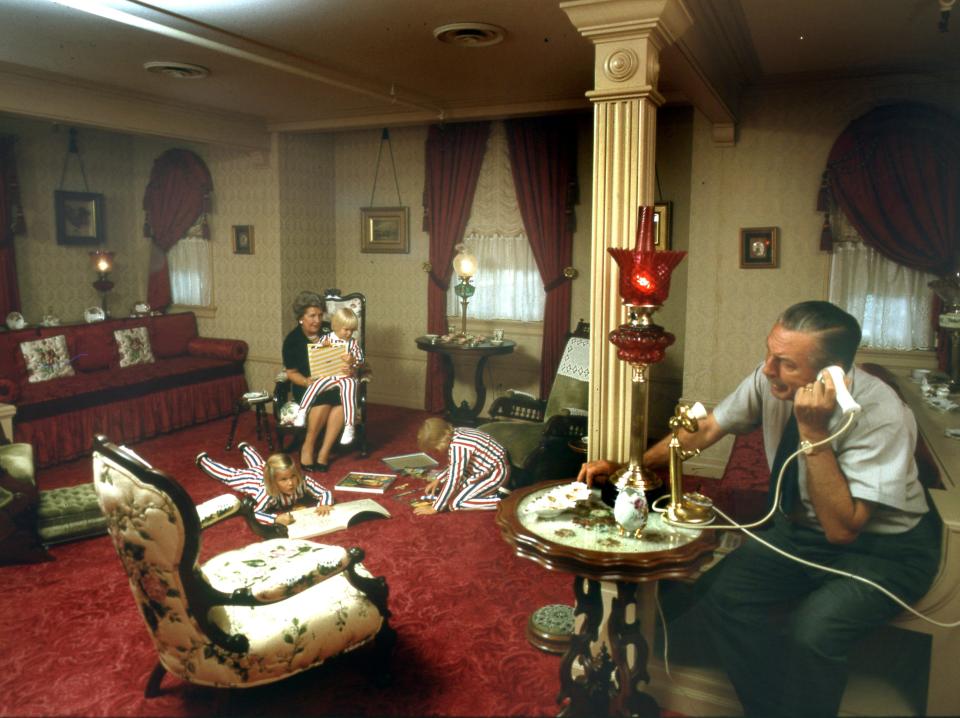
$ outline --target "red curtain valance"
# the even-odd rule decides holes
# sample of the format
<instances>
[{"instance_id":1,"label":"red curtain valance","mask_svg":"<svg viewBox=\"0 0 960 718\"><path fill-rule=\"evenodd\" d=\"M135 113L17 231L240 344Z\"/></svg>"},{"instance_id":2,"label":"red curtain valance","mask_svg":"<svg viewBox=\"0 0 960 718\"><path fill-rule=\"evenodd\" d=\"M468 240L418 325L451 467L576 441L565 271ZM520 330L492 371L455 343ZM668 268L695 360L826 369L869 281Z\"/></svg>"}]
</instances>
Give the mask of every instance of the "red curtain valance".
<instances>
[{"instance_id":1,"label":"red curtain valance","mask_svg":"<svg viewBox=\"0 0 960 718\"><path fill-rule=\"evenodd\" d=\"M159 252L155 252L151 261L147 301L153 308L163 308L171 303L168 267L165 255L210 208L210 198L213 188L211 176L203 160L191 151L183 149L172 149L165 152L155 160L143 200L143 207L146 213L144 235L150 238ZM202 228L204 238L210 237L208 228L205 222Z\"/></svg>"},{"instance_id":2,"label":"red curtain valance","mask_svg":"<svg viewBox=\"0 0 960 718\"><path fill-rule=\"evenodd\" d=\"M829 155L817 208L827 214L831 201L846 215L865 243L890 260L916 270L942 275L960 269L960 121L935 108L917 104L894 104L876 108L851 123L837 139ZM821 249L831 251L833 239L827 215L821 239Z\"/></svg>"}]
</instances>

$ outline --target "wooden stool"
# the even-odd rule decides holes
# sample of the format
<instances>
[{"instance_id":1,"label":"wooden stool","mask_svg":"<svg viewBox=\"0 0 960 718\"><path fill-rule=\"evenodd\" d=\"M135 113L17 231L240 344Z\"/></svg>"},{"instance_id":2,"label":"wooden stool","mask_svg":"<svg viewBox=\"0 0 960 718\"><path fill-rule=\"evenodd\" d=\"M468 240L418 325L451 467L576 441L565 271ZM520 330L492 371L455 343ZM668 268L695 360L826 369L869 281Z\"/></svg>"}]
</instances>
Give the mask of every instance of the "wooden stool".
<instances>
[{"instance_id":1,"label":"wooden stool","mask_svg":"<svg viewBox=\"0 0 960 718\"><path fill-rule=\"evenodd\" d=\"M235 404L233 419L225 448L228 452L232 448L240 412L253 407L255 411L256 436L259 441L265 434L270 453L274 450L272 437L266 418L265 406L272 401L272 396L263 392L252 392L242 396Z\"/></svg>"}]
</instances>

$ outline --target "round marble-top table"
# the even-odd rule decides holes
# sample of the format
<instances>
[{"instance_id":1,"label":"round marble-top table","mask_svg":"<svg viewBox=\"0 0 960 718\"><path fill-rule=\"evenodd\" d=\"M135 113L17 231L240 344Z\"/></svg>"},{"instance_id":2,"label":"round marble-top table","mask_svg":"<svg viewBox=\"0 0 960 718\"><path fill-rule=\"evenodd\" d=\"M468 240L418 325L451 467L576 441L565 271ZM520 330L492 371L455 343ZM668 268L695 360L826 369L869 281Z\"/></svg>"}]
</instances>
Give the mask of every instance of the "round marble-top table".
<instances>
[{"instance_id":1,"label":"round marble-top table","mask_svg":"<svg viewBox=\"0 0 960 718\"><path fill-rule=\"evenodd\" d=\"M550 569L574 574L576 628L560 668L560 716L634 715L659 716L659 708L653 698L642 691L640 684L650 681L647 669L648 644L645 635L652 635L655 581L662 578L685 578L694 574L710 558L716 543L716 532L679 528L664 522L660 513L652 513L639 538L620 534L610 507L599 499L599 491L594 491L592 497L561 510L541 511L545 494L569 481L553 481L514 490L498 507L496 521L505 540L514 547L517 554Z\"/></svg>"}]
</instances>

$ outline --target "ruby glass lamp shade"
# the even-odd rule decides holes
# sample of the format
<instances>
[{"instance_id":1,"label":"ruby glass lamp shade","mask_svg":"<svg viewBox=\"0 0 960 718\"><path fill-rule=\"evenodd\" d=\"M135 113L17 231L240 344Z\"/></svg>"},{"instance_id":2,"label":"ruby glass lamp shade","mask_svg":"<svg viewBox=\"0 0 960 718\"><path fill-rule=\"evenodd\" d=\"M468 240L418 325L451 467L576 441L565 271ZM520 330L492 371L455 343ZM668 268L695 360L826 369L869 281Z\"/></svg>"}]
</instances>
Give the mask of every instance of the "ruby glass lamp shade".
<instances>
[{"instance_id":1,"label":"ruby glass lamp shade","mask_svg":"<svg viewBox=\"0 0 960 718\"><path fill-rule=\"evenodd\" d=\"M640 206L639 213L636 244L633 250L608 248L610 254L618 264L620 274L619 281L619 292L623 303L631 305L662 305L668 297L672 271L687 254L683 251L656 251L653 242L653 206Z\"/></svg>"}]
</instances>

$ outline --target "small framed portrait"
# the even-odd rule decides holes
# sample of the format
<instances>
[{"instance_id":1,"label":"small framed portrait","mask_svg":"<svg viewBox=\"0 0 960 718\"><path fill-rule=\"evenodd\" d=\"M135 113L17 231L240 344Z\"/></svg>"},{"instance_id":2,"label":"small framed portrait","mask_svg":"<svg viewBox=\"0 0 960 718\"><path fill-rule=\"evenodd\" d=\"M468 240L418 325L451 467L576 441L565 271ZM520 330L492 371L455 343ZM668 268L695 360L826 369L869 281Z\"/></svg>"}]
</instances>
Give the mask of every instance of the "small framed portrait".
<instances>
[{"instance_id":1,"label":"small framed portrait","mask_svg":"<svg viewBox=\"0 0 960 718\"><path fill-rule=\"evenodd\" d=\"M368 253L409 253L408 216L408 207L371 207L361 208L361 252Z\"/></svg>"},{"instance_id":2,"label":"small framed portrait","mask_svg":"<svg viewBox=\"0 0 960 718\"><path fill-rule=\"evenodd\" d=\"M233 253L241 255L252 255L254 252L254 227L251 225L234 225L232 228Z\"/></svg>"},{"instance_id":3,"label":"small framed portrait","mask_svg":"<svg viewBox=\"0 0 960 718\"><path fill-rule=\"evenodd\" d=\"M103 195L95 193L62 191L54 192L55 198L55 211L57 238L58 244L79 246L101 244L104 240L105 226L103 210Z\"/></svg>"},{"instance_id":4,"label":"small framed portrait","mask_svg":"<svg viewBox=\"0 0 960 718\"><path fill-rule=\"evenodd\" d=\"M765 227L763 228L745 228L740 230L740 268L777 268L779 264L778 227Z\"/></svg>"},{"instance_id":5,"label":"small framed portrait","mask_svg":"<svg viewBox=\"0 0 960 718\"><path fill-rule=\"evenodd\" d=\"M666 202L659 204L655 204L653 221L654 225L654 246L657 251L668 250L672 249L671 234L671 227L670 222L671 218L672 202Z\"/></svg>"}]
</instances>

